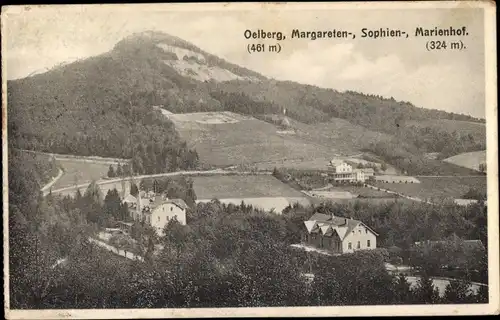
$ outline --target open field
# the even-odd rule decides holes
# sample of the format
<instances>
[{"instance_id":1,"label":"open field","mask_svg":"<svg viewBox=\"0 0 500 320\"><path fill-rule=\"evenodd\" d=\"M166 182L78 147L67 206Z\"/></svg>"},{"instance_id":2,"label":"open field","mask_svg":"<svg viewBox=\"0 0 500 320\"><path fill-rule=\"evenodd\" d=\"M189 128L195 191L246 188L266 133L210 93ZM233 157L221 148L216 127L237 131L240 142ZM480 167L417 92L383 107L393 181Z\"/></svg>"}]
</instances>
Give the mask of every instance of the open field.
<instances>
[{"instance_id":1,"label":"open field","mask_svg":"<svg viewBox=\"0 0 500 320\"><path fill-rule=\"evenodd\" d=\"M283 183L272 176L240 176L234 175L232 176L219 176L193 177L193 186L198 199L197 203L204 202L208 202L215 198L219 199L223 203L228 204L239 205L243 202L248 205L267 211L273 210L277 213L281 213L284 208L294 203L299 203L305 206L309 206L310 202L307 196Z\"/></svg>"},{"instance_id":2,"label":"open field","mask_svg":"<svg viewBox=\"0 0 500 320\"><path fill-rule=\"evenodd\" d=\"M375 190L371 188L356 186L346 185L344 186L337 186L325 189L308 191L306 192L317 198L330 199L355 199L359 197L359 199L366 198L394 198L395 196L382 191Z\"/></svg>"},{"instance_id":3,"label":"open field","mask_svg":"<svg viewBox=\"0 0 500 320\"><path fill-rule=\"evenodd\" d=\"M248 175L242 176L238 175L226 176L200 176L192 178L195 192L198 199L211 199L216 198L220 199L239 198L277 197L304 197L304 194L288 186L272 176L252 176Z\"/></svg>"},{"instance_id":4,"label":"open field","mask_svg":"<svg viewBox=\"0 0 500 320\"><path fill-rule=\"evenodd\" d=\"M108 164L88 162L84 162L70 159L64 160L61 159L56 161L64 172L61 178L53 185L53 189L65 187L92 181L93 180L99 180L106 176L109 168Z\"/></svg>"},{"instance_id":5,"label":"open field","mask_svg":"<svg viewBox=\"0 0 500 320\"><path fill-rule=\"evenodd\" d=\"M482 163L486 163L486 150L482 151L478 151L459 154L454 156L443 160L444 161L460 166L479 171L479 165Z\"/></svg>"},{"instance_id":6,"label":"open field","mask_svg":"<svg viewBox=\"0 0 500 320\"><path fill-rule=\"evenodd\" d=\"M357 153L364 147L372 142L388 138L388 135L371 131L341 119L331 119L323 124L307 125L290 119L290 134L270 123L251 117L228 112L199 112L201 113L170 114L166 116L173 121L181 137L187 142L189 147L197 149L201 162L215 166L252 165L259 169L271 169L275 167L323 169L334 156L346 156Z\"/></svg>"},{"instance_id":7,"label":"open field","mask_svg":"<svg viewBox=\"0 0 500 320\"><path fill-rule=\"evenodd\" d=\"M421 199L426 199L461 198L470 188L474 188L482 192L486 192L486 176L472 177L418 177L421 183L413 184L399 184L383 183L377 182L372 184L378 187L401 193L408 196L417 197Z\"/></svg>"}]
</instances>

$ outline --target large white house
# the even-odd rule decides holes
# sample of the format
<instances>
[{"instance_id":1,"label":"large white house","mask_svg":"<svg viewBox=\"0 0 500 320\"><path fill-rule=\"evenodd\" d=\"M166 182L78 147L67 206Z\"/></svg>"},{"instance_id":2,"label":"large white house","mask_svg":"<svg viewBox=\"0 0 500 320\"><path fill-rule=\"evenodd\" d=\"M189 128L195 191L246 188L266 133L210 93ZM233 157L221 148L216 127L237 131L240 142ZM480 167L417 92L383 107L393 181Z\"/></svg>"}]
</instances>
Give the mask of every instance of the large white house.
<instances>
[{"instance_id":1,"label":"large white house","mask_svg":"<svg viewBox=\"0 0 500 320\"><path fill-rule=\"evenodd\" d=\"M330 165L331 171L327 174L335 180L333 181L342 182L363 182L367 180L369 176L373 176L373 169L369 170L365 169L353 169L351 165L341 160L331 160Z\"/></svg>"},{"instance_id":2,"label":"large white house","mask_svg":"<svg viewBox=\"0 0 500 320\"><path fill-rule=\"evenodd\" d=\"M163 235L163 229L168 222L173 219L177 220L180 224L185 225L187 224L186 217L186 212L188 208L187 204L181 199L170 199L163 195L156 195L141 191L137 198L130 195L124 198L123 202L128 204L131 217L135 221L143 221L153 227L156 231L158 235Z\"/></svg>"},{"instance_id":3,"label":"large white house","mask_svg":"<svg viewBox=\"0 0 500 320\"><path fill-rule=\"evenodd\" d=\"M358 250L366 250L375 249L377 245L377 238L378 234L362 222L357 220L320 213L315 213L310 219L304 222L305 228L305 232L303 233L302 242L308 245L335 253L351 253Z\"/></svg>"}]
</instances>

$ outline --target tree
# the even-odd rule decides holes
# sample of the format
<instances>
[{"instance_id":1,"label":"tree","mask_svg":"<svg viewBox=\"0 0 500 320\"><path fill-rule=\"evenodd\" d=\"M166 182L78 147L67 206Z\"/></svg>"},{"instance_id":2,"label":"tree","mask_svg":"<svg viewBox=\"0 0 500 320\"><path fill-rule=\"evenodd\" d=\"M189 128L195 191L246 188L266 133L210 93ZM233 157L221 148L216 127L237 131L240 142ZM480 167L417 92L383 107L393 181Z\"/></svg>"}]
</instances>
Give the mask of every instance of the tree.
<instances>
[{"instance_id":1,"label":"tree","mask_svg":"<svg viewBox=\"0 0 500 320\"><path fill-rule=\"evenodd\" d=\"M445 293L444 297L447 302L456 304L461 303L467 303L471 301L469 295L471 294L470 289L471 284L469 281L457 280L451 280L449 284L446 286Z\"/></svg>"},{"instance_id":2,"label":"tree","mask_svg":"<svg viewBox=\"0 0 500 320\"><path fill-rule=\"evenodd\" d=\"M117 190L115 188L113 189L108 191L105 197L104 202L104 210L105 214L109 216L114 218L116 220L122 220L122 218L123 212L121 200Z\"/></svg>"},{"instance_id":3,"label":"tree","mask_svg":"<svg viewBox=\"0 0 500 320\"><path fill-rule=\"evenodd\" d=\"M420 278L417 282L417 286L414 290L415 298L418 303L422 303L429 304L438 302L439 298L439 293L438 289L434 287L433 280L425 273L420 276Z\"/></svg>"},{"instance_id":4,"label":"tree","mask_svg":"<svg viewBox=\"0 0 500 320\"><path fill-rule=\"evenodd\" d=\"M474 302L479 303L488 303L489 299L488 292L488 286L484 285L481 285L478 290L474 296Z\"/></svg>"},{"instance_id":5,"label":"tree","mask_svg":"<svg viewBox=\"0 0 500 320\"><path fill-rule=\"evenodd\" d=\"M126 176L131 176L132 174L132 172L130 164L126 163L123 166L123 175Z\"/></svg>"},{"instance_id":6,"label":"tree","mask_svg":"<svg viewBox=\"0 0 500 320\"><path fill-rule=\"evenodd\" d=\"M130 182L130 194L135 197L137 197L139 192L139 190L136 183L132 182Z\"/></svg>"},{"instance_id":7,"label":"tree","mask_svg":"<svg viewBox=\"0 0 500 320\"><path fill-rule=\"evenodd\" d=\"M404 274L400 274L396 279L395 288L396 294L396 298L399 303L407 304L412 302L412 293L411 286L406 277Z\"/></svg>"},{"instance_id":8,"label":"tree","mask_svg":"<svg viewBox=\"0 0 500 320\"><path fill-rule=\"evenodd\" d=\"M479 171L483 173L486 173L487 171L487 167L486 163L483 163L479 164Z\"/></svg>"},{"instance_id":9,"label":"tree","mask_svg":"<svg viewBox=\"0 0 500 320\"><path fill-rule=\"evenodd\" d=\"M381 165L381 167L380 167L382 171L386 171L387 170L387 166L386 163L383 162Z\"/></svg>"},{"instance_id":10,"label":"tree","mask_svg":"<svg viewBox=\"0 0 500 320\"><path fill-rule=\"evenodd\" d=\"M111 178L115 177L116 175L114 170L113 165L110 165L108 171L107 176Z\"/></svg>"},{"instance_id":11,"label":"tree","mask_svg":"<svg viewBox=\"0 0 500 320\"><path fill-rule=\"evenodd\" d=\"M116 171L116 176L118 177L122 177L124 173L123 172L123 171L122 167L120 163L118 163Z\"/></svg>"}]
</instances>

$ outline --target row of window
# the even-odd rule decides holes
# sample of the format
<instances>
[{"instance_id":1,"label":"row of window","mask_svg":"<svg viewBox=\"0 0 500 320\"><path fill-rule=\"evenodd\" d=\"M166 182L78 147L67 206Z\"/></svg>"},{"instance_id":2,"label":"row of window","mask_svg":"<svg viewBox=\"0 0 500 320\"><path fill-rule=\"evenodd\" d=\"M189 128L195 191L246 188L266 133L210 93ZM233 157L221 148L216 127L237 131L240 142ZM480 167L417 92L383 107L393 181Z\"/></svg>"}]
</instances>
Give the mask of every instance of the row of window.
<instances>
[{"instance_id":1,"label":"row of window","mask_svg":"<svg viewBox=\"0 0 500 320\"><path fill-rule=\"evenodd\" d=\"M358 229L360 235L362 232L362 230L360 229ZM368 232L368 231L366 228L365 231L366 235ZM352 232L354 235L355 231L355 230L353 230Z\"/></svg>"},{"instance_id":2,"label":"row of window","mask_svg":"<svg viewBox=\"0 0 500 320\"><path fill-rule=\"evenodd\" d=\"M360 241L357 241L357 249L360 249L361 246ZM370 248L371 246L370 240L367 240L367 247ZM348 249L352 249L352 244L350 241L348 244Z\"/></svg>"},{"instance_id":3,"label":"row of window","mask_svg":"<svg viewBox=\"0 0 500 320\"><path fill-rule=\"evenodd\" d=\"M166 218L167 222L170 220L170 217L167 216ZM173 215L175 216L171 219L176 219L177 221L177 215ZM158 216L158 222L160 222L160 216Z\"/></svg>"}]
</instances>

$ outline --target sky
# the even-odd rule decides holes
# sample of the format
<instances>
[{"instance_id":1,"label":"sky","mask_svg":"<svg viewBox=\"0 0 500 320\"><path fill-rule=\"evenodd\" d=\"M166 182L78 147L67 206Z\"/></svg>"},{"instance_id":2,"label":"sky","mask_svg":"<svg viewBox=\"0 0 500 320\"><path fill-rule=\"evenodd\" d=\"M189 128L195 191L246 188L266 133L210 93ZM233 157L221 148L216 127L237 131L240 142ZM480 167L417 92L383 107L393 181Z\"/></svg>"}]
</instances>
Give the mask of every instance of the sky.
<instances>
[{"instance_id":1,"label":"sky","mask_svg":"<svg viewBox=\"0 0 500 320\"><path fill-rule=\"evenodd\" d=\"M289 80L342 91L351 90L408 101L419 107L438 109L485 118L485 102L484 20L482 9L461 8L449 9L366 9L342 6L320 7L303 6L297 7L262 5L246 6L228 5L162 5L75 6L19 7L6 12L3 22L5 36L3 54L6 64L7 79L21 78L49 69L54 66L107 52L119 41L132 33L150 30L161 31L187 40L203 50L277 80ZM445 50L427 51L426 46L427 38L414 37L416 27L430 28L467 27L468 36L445 38L449 48L451 40L463 40L466 50ZM282 31L287 38L280 43L282 49L280 53L247 53L248 44L277 44L277 40L247 39L243 36L246 30ZM356 34L356 39L291 39L293 29L304 31L346 30ZM361 39L361 28L375 29L386 28L403 30L409 34L409 38Z\"/></svg>"}]
</instances>

